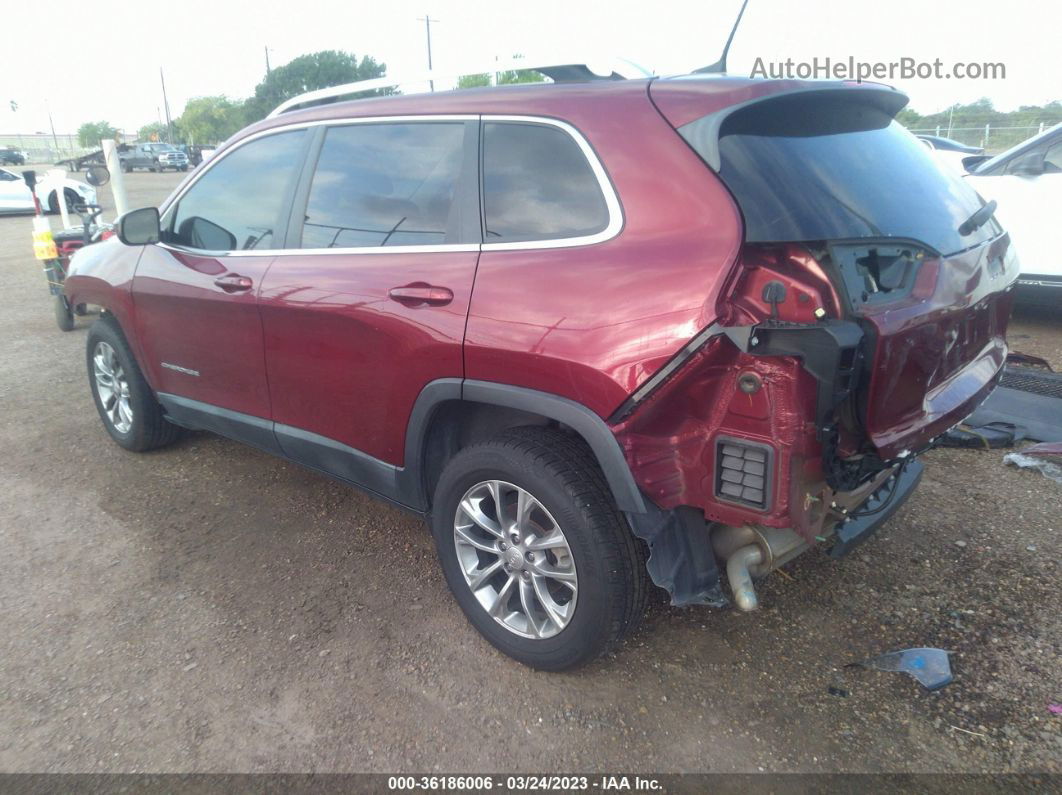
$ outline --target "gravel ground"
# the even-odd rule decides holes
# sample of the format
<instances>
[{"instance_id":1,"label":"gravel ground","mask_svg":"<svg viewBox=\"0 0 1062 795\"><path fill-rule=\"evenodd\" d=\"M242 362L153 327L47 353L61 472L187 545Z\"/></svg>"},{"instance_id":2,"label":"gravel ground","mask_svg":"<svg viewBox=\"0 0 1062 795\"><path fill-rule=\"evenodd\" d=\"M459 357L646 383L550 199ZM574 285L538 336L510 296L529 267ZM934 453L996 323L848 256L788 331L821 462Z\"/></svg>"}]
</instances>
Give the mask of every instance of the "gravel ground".
<instances>
[{"instance_id":1,"label":"gravel ground","mask_svg":"<svg viewBox=\"0 0 1062 795\"><path fill-rule=\"evenodd\" d=\"M919 492L881 532L842 563L811 552L765 581L759 613L672 608L656 598L641 630L615 654L575 674L535 674L496 653L468 626L445 588L427 532L418 521L309 471L215 436L195 434L171 449L141 456L124 452L108 440L90 401L83 354L87 318L69 335L57 331L43 278L31 255L28 218L0 218L0 272L6 285L0 403L0 771L629 771L1062 771L1062 719L1047 708L1061 701L1059 535L1062 530L1062 487L1037 474L1003 466L1001 452L934 451ZM844 664L890 650L925 645L953 650L954 683L933 694L903 675L844 668ZM1044 313L1017 318L1015 347L1062 363L1062 318ZM133 205L160 201L182 175L138 173L126 178Z\"/></svg>"}]
</instances>

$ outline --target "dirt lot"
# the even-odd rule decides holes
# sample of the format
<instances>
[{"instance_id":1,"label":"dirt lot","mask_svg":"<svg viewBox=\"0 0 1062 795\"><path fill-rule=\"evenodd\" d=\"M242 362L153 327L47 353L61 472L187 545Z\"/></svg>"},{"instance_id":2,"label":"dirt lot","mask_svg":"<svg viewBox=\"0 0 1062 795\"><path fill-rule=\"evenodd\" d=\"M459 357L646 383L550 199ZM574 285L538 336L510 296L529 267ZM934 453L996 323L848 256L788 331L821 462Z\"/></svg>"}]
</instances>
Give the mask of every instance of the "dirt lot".
<instances>
[{"instance_id":1,"label":"dirt lot","mask_svg":"<svg viewBox=\"0 0 1062 795\"><path fill-rule=\"evenodd\" d=\"M5 287L0 413L0 770L9 771L683 771L1062 771L1062 719L1047 708L1060 700L1062 487L1037 474L1003 466L1001 452L935 451L917 495L880 534L842 564L812 552L768 579L761 591L765 609L755 614L670 607L656 599L641 631L620 652L576 674L554 675L531 672L493 651L467 624L445 588L426 530L415 520L309 471L212 435L193 435L172 449L140 457L123 451L108 440L90 400L84 365L85 318L71 334L57 331L42 275L31 256L28 218L0 218L0 273ZM845 669L843 664L889 650L922 645L952 649L956 681L933 695L903 675ZM1062 318L1043 313L1014 322L1015 348L1047 356L1062 369ZM126 178L133 205L159 202L182 175L138 173Z\"/></svg>"}]
</instances>

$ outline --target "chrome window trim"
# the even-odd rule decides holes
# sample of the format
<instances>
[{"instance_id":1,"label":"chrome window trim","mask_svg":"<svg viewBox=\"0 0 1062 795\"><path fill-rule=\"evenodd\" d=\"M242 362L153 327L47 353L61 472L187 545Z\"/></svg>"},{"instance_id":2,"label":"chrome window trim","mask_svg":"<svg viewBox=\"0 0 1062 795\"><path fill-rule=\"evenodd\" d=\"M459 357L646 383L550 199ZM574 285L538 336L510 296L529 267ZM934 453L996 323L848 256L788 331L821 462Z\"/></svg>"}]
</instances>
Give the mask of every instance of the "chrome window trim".
<instances>
[{"instance_id":1,"label":"chrome window trim","mask_svg":"<svg viewBox=\"0 0 1062 795\"><path fill-rule=\"evenodd\" d=\"M553 126L567 133L578 145L596 178L608 211L609 219L605 229L595 234L576 237L478 244L458 243L451 244L311 249L286 248L282 249L252 249L228 251L214 251L175 246L160 242L160 247L171 251L216 258L229 257L300 255L310 256L345 254L401 254L549 249L592 245L610 240L619 234L625 224L622 209L614 187L596 153L581 132L566 122L546 116L478 114L420 114L395 116L352 117L297 122L263 130L248 136L227 149L219 156L212 157L179 191L166 200L160 209L161 225L165 229L168 215L190 189L208 172L232 153L248 143L270 135L322 126L344 126L372 123L437 122L465 122L469 121L527 123Z\"/></svg>"}]
</instances>

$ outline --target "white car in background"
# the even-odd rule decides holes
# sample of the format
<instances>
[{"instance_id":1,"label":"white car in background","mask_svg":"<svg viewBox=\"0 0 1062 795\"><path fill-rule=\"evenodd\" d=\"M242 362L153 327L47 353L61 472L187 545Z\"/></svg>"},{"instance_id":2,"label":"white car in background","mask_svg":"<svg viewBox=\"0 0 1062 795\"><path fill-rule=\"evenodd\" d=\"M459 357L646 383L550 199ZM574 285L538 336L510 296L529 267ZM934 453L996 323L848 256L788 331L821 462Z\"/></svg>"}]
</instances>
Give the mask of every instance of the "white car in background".
<instances>
[{"instance_id":1,"label":"white car in background","mask_svg":"<svg viewBox=\"0 0 1062 795\"><path fill-rule=\"evenodd\" d=\"M67 178L63 170L55 170L39 175L35 191L44 212L59 212L58 199L59 195L65 195L68 207L72 209L75 204L95 204L97 199L96 189L88 184ZM33 213L35 209L32 194L25 182L21 173L0 167L0 214L25 213Z\"/></svg>"},{"instance_id":2,"label":"white car in background","mask_svg":"<svg viewBox=\"0 0 1062 795\"><path fill-rule=\"evenodd\" d=\"M933 135L918 135L919 140L928 148L933 151L935 156L954 171L960 174L965 174L966 170L963 165L963 161L967 158L976 155L981 155L985 152L983 148L966 145L952 139Z\"/></svg>"},{"instance_id":3,"label":"white car in background","mask_svg":"<svg viewBox=\"0 0 1062 795\"><path fill-rule=\"evenodd\" d=\"M972 171L964 177L986 201L995 199L998 205L995 215L1010 235L1020 261L1019 294L1027 299L1062 308L1062 227L1059 223L1059 211L1062 206L1062 123L996 156L971 165Z\"/></svg>"}]
</instances>

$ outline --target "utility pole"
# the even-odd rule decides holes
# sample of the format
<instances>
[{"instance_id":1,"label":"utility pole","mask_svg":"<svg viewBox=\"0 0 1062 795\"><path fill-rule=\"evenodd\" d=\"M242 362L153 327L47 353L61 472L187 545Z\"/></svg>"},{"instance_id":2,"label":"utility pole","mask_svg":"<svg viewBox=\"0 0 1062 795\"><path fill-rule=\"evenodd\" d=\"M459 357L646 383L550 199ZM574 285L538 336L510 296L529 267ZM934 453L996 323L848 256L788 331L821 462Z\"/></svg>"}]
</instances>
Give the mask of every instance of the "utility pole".
<instances>
[{"instance_id":1,"label":"utility pole","mask_svg":"<svg viewBox=\"0 0 1062 795\"><path fill-rule=\"evenodd\" d=\"M45 100L46 109L48 114L50 126L57 157L62 155L59 146L50 110L50 106Z\"/></svg>"},{"instance_id":2,"label":"utility pole","mask_svg":"<svg viewBox=\"0 0 1062 795\"><path fill-rule=\"evenodd\" d=\"M432 21L437 22L441 20L432 19L428 14L423 18L418 18L418 21L422 20L425 21L426 26L427 44L427 52L428 68L430 72L432 69L431 38L431 33L430 26ZM434 82L430 78L429 82L430 90L434 93Z\"/></svg>"},{"instance_id":3,"label":"utility pole","mask_svg":"<svg viewBox=\"0 0 1062 795\"><path fill-rule=\"evenodd\" d=\"M269 56L269 50L268 45L264 45L265 57L265 63L266 65L267 79L271 72Z\"/></svg>"},{"instance_id":4,"label":"utility pole","mask_svg":"<svg viewBox=\"0 0 1062 795\"><path fill-rule=\"evenodd\" d=\"M160 76L163 98L163 105L165 112L168 141L171 145L174 141L172 124L166 91L164 76L162 67L160 67Z\"/></svg>"}]
</instances>

